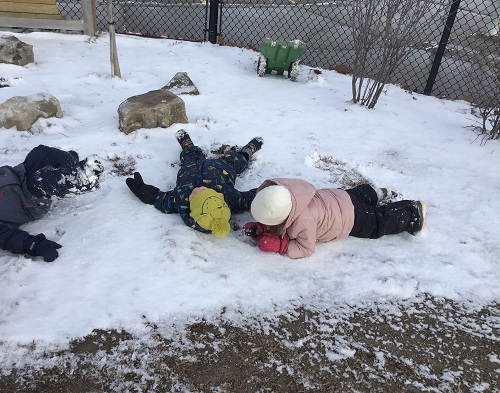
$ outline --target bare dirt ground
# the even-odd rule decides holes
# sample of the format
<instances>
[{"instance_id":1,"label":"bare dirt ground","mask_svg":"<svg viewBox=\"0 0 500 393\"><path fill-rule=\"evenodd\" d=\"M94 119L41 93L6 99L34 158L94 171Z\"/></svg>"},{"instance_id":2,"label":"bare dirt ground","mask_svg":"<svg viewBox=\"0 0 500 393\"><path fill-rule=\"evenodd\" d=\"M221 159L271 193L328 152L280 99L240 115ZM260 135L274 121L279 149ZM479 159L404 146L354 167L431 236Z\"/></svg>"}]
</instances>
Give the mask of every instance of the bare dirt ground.
<instances>
[{"instance_id":1,"label":"bare dirt ground","mask_svg":"<svg viewBox=\"0 0 500 393\"><path fill-rule=\"evenodd\" d=\"M17 392L231 392L245 393L250 392L500 392L500 304L496 303L474 310L452 301L425 296L415 302L387 303L362 307L340 305L320 311L299 307L292 312L271 321L251 320L241 326L235 326L222 317L216 322L199 321L191 323L166 336L158 326L145 320L148 333L140 337L125 331L96 330L90 335L71 341L69 348L56 350L29 348L21 366L2 372L0 379L0 391L4 393Z\"/></svg>"}]
</instances>

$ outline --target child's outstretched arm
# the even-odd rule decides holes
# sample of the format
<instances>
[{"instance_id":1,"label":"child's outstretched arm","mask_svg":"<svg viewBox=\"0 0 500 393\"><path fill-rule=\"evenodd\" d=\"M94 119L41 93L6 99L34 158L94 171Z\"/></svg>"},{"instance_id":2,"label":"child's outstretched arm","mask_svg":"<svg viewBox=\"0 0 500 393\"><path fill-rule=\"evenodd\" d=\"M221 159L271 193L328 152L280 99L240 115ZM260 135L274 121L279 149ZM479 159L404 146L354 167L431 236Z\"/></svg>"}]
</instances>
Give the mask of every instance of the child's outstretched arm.
<instances>
[{"instance_id":1,"label":"child's outstretched arm","mask_svg":"<svg viewBox=\"0 0 500 393\"><path fill-rule=\"evenodd\" d=\"M261 251L279 253L283 255L285 254L292 259L297 259L307 257L313 255L315 251L316 240L315 235L315 231L312 229L308 231L301 231L297 233L291 232L290 236L286 234L282 237L269 233L264 233L258 240L258 246Z\"/></svg>"},{"instance_id":2,"label":"child's outstretched arm","mask_svg":"<svg viewBox=\"0 0 500 393\"><path fill-rule=\"evenodd\" d=\"M160 191L157 187L151 185L145 184L139 171L134 173L134 178L127 178L126 183L129 188L143 203L153 205Z\"/></svg>"},{"instance_id":3,"label":"child's outstretched arm","mask_svg":"<svg viewBox=\"0 0 500 393\"><path fill-rule=\"evenodd\" d=\"M159 191L157 194L153 202L155 208L159 210L163 213L169 214L178 212L177 204L175 200L174 193L175 189L167 192Z\"/></svg>"},{"instance_id":4,"label":"child's outstretched arm","mask_svg":"<svg viewBox=\"0 0 500 393\"><path fill-rule=\"evenodd\" d=\"M45 262L53 262L58 256L58 249L62 247L61 245L50 240L46 239L45 235L41 234L34 236L25 231L18 228L3 224L0 224L0 248L4 250L12 252L14 254L27 254L33 256L39 256L43 257Z\"/></svg>"},{"instance_id":5,"label":"child's outstretched arm","mask_svg":"<svg viewBox=\"0 0 500 393\"><path fill-rule=\"evenodd\" d=\"M4 250L9 251L15 254L24 254L23 245L24 240L30 235L28 233L16 227L4 224L0 224L0 248Z\"/></svg>"},{"instance_id":6,"label":"child's outstretched arm","mask_svg":"<svg viewBox=\"0 0 500 393\"><path fill-rule=\"evenodd\" d=\"M216 186L215 190L224 194L224 199L229 207L232 213L240 213L245 212L250 210L251 203L255 197L256 193L256 189L251 190L243 192L239 191L234 188L228 187L222 190L218 190Z\"/></svg>"},{"instance_id":7,"label":"child's outstretched arm","mask_svg":"<svg viewBox=\"0 0 500 393\"><path fill-rule=\"evenodd\" d=\"M287 253L288 248L290 240L289 236L285 234L283 237L274 234L268 233L264 233L258 241L258 246L261 251L268 252L274 252L279 253L283 255Z\"/></svg>"}]
</instances>

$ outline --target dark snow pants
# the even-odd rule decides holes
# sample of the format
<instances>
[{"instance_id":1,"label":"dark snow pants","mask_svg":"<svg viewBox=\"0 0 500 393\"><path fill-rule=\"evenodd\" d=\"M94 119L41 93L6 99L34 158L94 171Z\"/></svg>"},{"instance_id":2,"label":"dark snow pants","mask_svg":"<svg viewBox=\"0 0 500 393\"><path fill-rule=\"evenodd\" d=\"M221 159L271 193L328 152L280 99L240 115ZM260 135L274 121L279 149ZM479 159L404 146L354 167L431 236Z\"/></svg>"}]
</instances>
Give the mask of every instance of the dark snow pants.
<instances>
[{"instance_id":1,"label":"dark snow pants","mask_svg":"<svg viewBox=\"0 0 500 393\"><path fill-rule=\"evenodd\" d=\"M375 190L367 183L345 191L350 195L354 208L354 225L351 231L350 236L361 238L368 238L375 239L385 235L400 233L406 231L411 233L415 232L415 227L419 221L419 212L415 201L404 200L387 204L383 206L377 206L378 198Z\"/></svg>"},{"instance_id":2,"label":"dark snow pants","mask_svg":"<svg viewBox=\"0 0 500 393\"><path fill-rule=\"evenodd\" d=\"M78 161L76 157L65 151L56 148L43 145L39 146L31 150L26 157L24 163L26 171L26 183L29 191L35 196L39 198L48 198L55 196L61 198L70 193L72 187L78 184Z\"/></svg>"},{"instance_id":3,"label":"dark snow pants","mask_svg":"<svg viewBox=\"0 0 500 393\"><path fill-rule=\"evenodd\" d=\"M230 182L231 185L234 186L237 175L243 172L248 166L248 160L247 155L241 152L231 153L220 159L207 159L206 156L198 146L192 146L182 149L180 154L181 168L178 173L177 184L182 184L184 180L192 176L192 167L199 167L200 162L206 163L203 166L203 173L198 173L197 175L204 178L210 178L224 173L225 180Z\"/></svg>"}]
</instances>

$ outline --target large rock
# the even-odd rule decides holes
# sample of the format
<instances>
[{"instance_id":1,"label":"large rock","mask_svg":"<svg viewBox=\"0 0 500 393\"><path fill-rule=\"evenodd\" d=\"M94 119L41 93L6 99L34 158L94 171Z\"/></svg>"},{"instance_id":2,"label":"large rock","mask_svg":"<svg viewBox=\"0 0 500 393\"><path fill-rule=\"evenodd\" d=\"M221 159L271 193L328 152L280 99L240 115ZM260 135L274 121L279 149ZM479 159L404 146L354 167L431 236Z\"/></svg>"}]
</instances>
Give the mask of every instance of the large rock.
<instances>
[{"instance_id":1,"label":"large rock","mask_svg":"<svg viewBox=\"0 0 500 393\"><path fill-rule=\"evenodd\" d=\"M190 78L186 72L177 72L167 85L162 88L168 90L177 95L187 94L188 95L199 95L199 91Z\"/></svg>"},{"instance_id":2,"label":"large rock","mask_svg":"<svg viewBox=\"0 0 500 393\"><path fill-rule=\"evenodd\" d=\"M20 131L24 131L29 130L34 123L40 118L47 118L54 117L61 118L63 116L59 101L52 95L45 93L39 93L29 96L17 96L9 99L0 105L0 127L10 128L15 126Z\"/></svg>"},{"instance_id":3,"label":"large rock","mask_svg":"<svg viewBox=\"0 0 500 393\"><path fill-rule=\"evenodd\" d=\"M30 63L34 63L34 58L33 49L32 45L27 44L21 41L14 36L9 36L5 37L0 37L0 63L4 63L18 65L23 66Z\"/></svg>"},{"instance_id":4,"label":"large rock","mask_svg":"<svg viewBox=\"0 0 500 393\"><path fill-rule=\"evenodd\" d=\"M131 97L119 105L118 111L119 117L119 127L121 131L127 134L140 128L154 128L161 127L166 128L176 123L188 123L188 120L185 109L185 104L183 100L168 90L161 89L151 91L141 95Z\"/></svg>"}]
</instances>

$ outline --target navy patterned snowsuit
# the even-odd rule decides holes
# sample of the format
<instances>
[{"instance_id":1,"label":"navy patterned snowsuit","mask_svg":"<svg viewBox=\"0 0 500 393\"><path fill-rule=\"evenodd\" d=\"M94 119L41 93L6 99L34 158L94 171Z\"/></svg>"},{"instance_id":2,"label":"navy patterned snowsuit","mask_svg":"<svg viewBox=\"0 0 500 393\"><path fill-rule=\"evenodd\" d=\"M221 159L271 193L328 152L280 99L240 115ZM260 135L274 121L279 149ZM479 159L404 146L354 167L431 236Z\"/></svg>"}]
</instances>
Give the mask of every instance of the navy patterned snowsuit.
<instances>
[{"instance_id":1,"label":"navy patterned snowsuit","mask_svg":"<svg viewBox=\"0 0 500 393\"><path fill-rule=\"evenodd\" d=\"M154 203L155 207L164 213L179 213L185 224L203 233L211 232L199 226L190 215L190 209L189 196L194 188L204 186L212 189L223 194L224 198L232 213L240 213L249 210L251 203L255 196L256 189L240 192L234 188L237 175L247 168L250 154L241 151L229 154L220 159L208 159L198 146L190 146L183 149L180 155L181 167L178 173L175 189L165 192L160 191Z\"/></svg>"}]
</instances>

